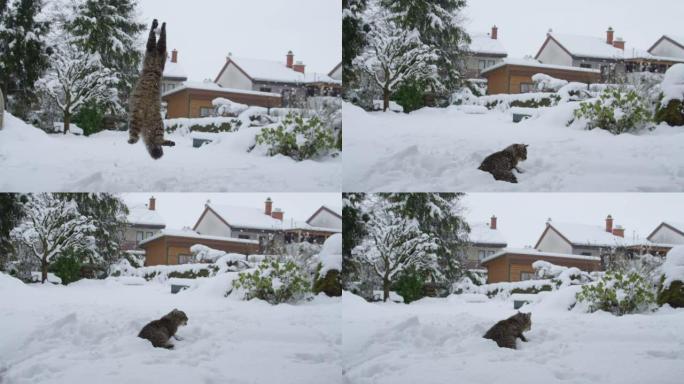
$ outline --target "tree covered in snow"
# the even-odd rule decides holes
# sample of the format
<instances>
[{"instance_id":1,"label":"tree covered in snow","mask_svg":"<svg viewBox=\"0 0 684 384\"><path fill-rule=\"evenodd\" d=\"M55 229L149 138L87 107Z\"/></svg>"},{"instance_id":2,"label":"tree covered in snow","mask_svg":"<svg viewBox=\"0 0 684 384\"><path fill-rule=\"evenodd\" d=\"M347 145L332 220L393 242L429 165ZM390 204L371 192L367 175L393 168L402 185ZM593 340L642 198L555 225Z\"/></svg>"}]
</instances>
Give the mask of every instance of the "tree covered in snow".
<instances>
[{"instance_id":1,"label":"tree covered in snow","mask_svg":"<svg viewBox=\"0 0 684 384\"><path fill-rule=\"evenodd\" d=\"M361 280L358 275L360 271L355 261L352 256L352 250L362 241L365 234L365 226L368 216L363 209L363 203L366 197L366 193L343 193L342 224L343 239L342 246L342 254L343 258L342 271L342 277L343 287L348 290L353 290L352 282Z\"/></svg>"},{"instance_id":2,"label":"tree covered in snow","mask_svg":"<svg viewBox=\"0 0 684 384\"><path fill-rule=\"evenodd\" d=\"M72 200L61 199L52 194L43 193L28 196L28 200L24 207L25 216L19 225L11 231L11 237L16 243L25 247L28 251L25 256L40 262L43 284L47 278L48 267L61 254L68 250L76 252L85 251L91 251L92 258L99 258L98 253L94 251L95 242L92 235L96 228L88 217L79 212L77 203Z\"/></svg>"},{"instance_id":3,"label":"tree covered in snow","mask_svg":"<svg viewBox=\"0 0 684 384\"><path fill-rule=\"evenodd\" d=\"M49 30L49 22L41 14L43 7L43 0L3 0L0 4L0 88L8 100L8 108L10 112L21 118L25 118L29 111L31 104L35 102L34 83L48 66L48 55L49 51L44 39Z\"/></svg>"},{"instance_id":4,"label":"tree covered in snow","mask_svg":"<svg viewBox=\"0 0 684 384\"><path fill-rule=\"evenodd\" d=\"M51 57L52 65L42 78L37 81L35 85L38 90L59 107L63 115L64 133L68 132L72 116L84 104L91 101L103 101L110 100L116 97L116 85L118 81L116 74L110 69L105 67L98 53L90 54L86 53L76 45L67 40L56 49Z\"/></svg>"},{"instance_id":5,"label":"tree covered in snow","mask_svg":"<svg viewBox=\"0 0 684 384\"><path fill-rule=\"evenodd\" d=\"M0 270L3 270L10 254L14 253L14 249L10 235L11 230L18 225L23 216L21 196L13 193L0 193Z\"/></svg>"},{"instance_id":6,"label":"tree covered in snow","mask_svg":"<svg viewBox=\"0 0 684 384\"><path fill-rule=\"evenodd\" d=\"M342 4L343 8L342 23L343 42L342 46L343 78L343 82L346 84L350 83L353 79L352 61L358 56L365 45L365 40L364 21L362 17L362 13L366 7L366 0L343 0Z\"/></svg>"},{"instance_id":7,"label":"tree covered in snow","mask_svg":"<svg viewBox=\"0 0 684 384\"><path fill-rule=\"evenodd\" d=\"M438 263L437 251L439 247L438 242L434 235L421 230L419 223L416 219L408 219L395 212L388 201L380 197L372 197L371 201L372 207L369 211L369 219L366 226L367 235L364 239L352 252L352 256L356 262L370 270L375 276L382 280L383 296L385 302L389 297L390 286L401 272L409 268L414 268L429 272L438 277L441 273Z\"/></svg>"},{"instance_id":8,"label":"tree covered in snow","mask_svg":"<svg viewBox=\"0 0 684 384\"><path fill-rule=\"evenodd\" d=\"M436 63L439 69L439 78L444 90L453 91L462 79L460 72L461 63L471 39L463 27L464 19L461 12L466 6L466 0L380 0L380 4L391 13L399 28L411 31L417 31L422 42L435 50L437 54L434 62Z\"/></svg>"},{"instance_id":9,"label":"tree covered in snow","mask_svg":"<svg viewBox=\"0 0 684 384\"><path fill-rule=\"evenodd\" d=\"M421 33L416 29L409 29L401 27L393 14L382 7L369 7L367 19L371 29L366 36L367 45L359 56L354 59L353 63L356 69L363 72L374 84L382 90L383 98L383 110L386 111L389 107L390 96L404 82L408 80L426 81L435 89L442 89L443 85L440 81L437 67L434 63L439 59L437 49L421 41Z\"/></svg>"}]
</instances>

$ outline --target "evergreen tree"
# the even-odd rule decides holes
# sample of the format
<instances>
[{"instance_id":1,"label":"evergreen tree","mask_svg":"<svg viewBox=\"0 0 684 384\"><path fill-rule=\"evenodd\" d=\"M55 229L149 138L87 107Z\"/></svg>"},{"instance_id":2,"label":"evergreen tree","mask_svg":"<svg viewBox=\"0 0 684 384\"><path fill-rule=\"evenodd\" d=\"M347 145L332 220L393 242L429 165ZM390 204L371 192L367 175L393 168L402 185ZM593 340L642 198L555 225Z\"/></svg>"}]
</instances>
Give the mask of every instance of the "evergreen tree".
<instances>
[{"instance_id":1,"label":"evergreen tree","mask_svg":"<svg viewBox=\"0 0 684 384\"><path fill-rule=\"evenodd\" d=\"M342 57L343 63L343 81L346 85L354 80L352 65L353 60L360 54L365 45L365 39L364 22L361 16L366 7L366 0L343 0L342 38L343 42L342 45L343 53Z\"/></svg>"},{"instance_id":2,"label":"evergreen tree","mask_svg":"<svg viewBox=\"0 0 684 384\"><path fill-rule=\"evenodd\" d=\"M49 51L45 45L44 38L49 29L49 24L41 15L43 0L16 0L8 6L8 0L4 0L0 5L0 78L0 86L8 101L8 110L20 118L26 118L31 105L36 99L33 85L47 67Z\"/></svg>"},{"instance_id":3,"label":"evergreen tree","mask_svg":"<svg viewBox=\"0 0 684 384\"><path fill-rule=\"evenodd\" d=\"M361 206L365 198L365 193L343 193L343 205L342 216L343 220L342 227L343 236L342 253L343 257L342 272L342 279L345 289L352 289L348 285L351 281L356 280L358 276L358 269L352 257L352 250L362 241L365 234L365 224L368 219L368 215L364 213Z\"/></svg>"},{"instance_id":4,"label":"evergreen tree","mask_svg":"<svg viewBox=\"0 0 684 384\"><path fill-rule=\"evenodd\" d=\"M8 260L9 256L14 253L14 248L10 236L11 230L17 226L23 217L23 209L20 195L11 193L0 193L0 271L4 268L5 264Z\"/></svg>"},{"instance_id":5,"label":"evergreen tree","mask_svg":"<svg viewBox=\"0 0 684 384\"><path fill-rule=\"evenodd\" d=\"M100 54L103 66L112 70L119 79L118 88L118 98L110 102L108 106L113 113L120 113L125 110L131 90L138 75L139 66L142 56L142 51L138 49L138 36L145 29L145 25L140 23L136 19L137 0L86 0L77 7L76 15L66 26L67 31L74 36L74 43L87 52Z\"/></svg>"}]
</instances>

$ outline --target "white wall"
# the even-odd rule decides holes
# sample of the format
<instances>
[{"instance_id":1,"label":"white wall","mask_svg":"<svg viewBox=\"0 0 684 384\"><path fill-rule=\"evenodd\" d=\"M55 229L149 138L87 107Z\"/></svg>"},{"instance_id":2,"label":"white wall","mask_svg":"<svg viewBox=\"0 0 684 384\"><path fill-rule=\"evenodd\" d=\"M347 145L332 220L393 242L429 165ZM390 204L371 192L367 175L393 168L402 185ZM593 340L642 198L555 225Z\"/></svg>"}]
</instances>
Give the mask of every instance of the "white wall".
<instances>
[{"instance_id":1,"label":"white wall","mask_svg":"<svg viewBox=\"0 0 684 384\"><path fill-rule=\"evenodd\" d=\"M572 246L565 241L553 228L546 231L544 237L540 241L536 249L545 252L565 253L570 254L572 253Z\"/></svg>"},{"instance_id":2,"label":"white wall","mask_svg":"<svg viewBox=\"0 0 684 384\"><path fill-rule=\"evenodd\" d=\"M662 226L649 238L649 240L656 243L673 244L684 244L684 236L674 231L668 227Z\"/></svg>"},{"instance_id":3,"label":"white wall","mask_svg":"<svg viewBox=\"0 0 684 384\"><path fill-rule=\"evenodd\" d=\"M252 90L253 86L252 81L241 71L231 62L225 69L219 78L217 83L222 86L227 88L231 88L248 90Z\"/></svg>"},{"instance_id":4,"label":"white wall","mask_svg":"<svg viewBox=\"0 0 684 384\"><path fill-rule=\"evenodd\" d=\"M337 80L342 80L342 66L340 65L335 71L331 73L330 77Z\"/></svg>"},{"instance_id":5,"label":"white wall","mask_svg":"<svg viewBox=\"0 0 684 384\"><path fill-rule=\"evenodd\" d=\"M684 49L679 47L668 40L662 40L651 50L651 54L658 56L684 58Z\"/></svg>"},{"instance_id":6,"label":"white wall","mask_svg":"<svg viewBox=\"0 0 684 384\"><path fill-rule=\"evenodd\" d=\"M314 217L309 221L309 225L316 227L319 227L336 229L342 230L342 220L338 217L332 214L326 210L322 210Z\"/></svg>"},{"instance_id":7,"label":"white wall","mask_svg":"<svg viewBox=\"0 0 684 384\"><path fill-rule=\"evenodd\" d=\"M202 218L195 229L198 232L203 235L228 237L231 237L231 228L224 223L218 216L211 211L207 211L207 212Z\"/></svg>"},{"instance_id":8,"label":"white wall","mask_svg":"<svg viewBox=\"0 0 684 384\"><path fill-rule=\"evenodd\" d=\"M571 56L566 52L553 40L549 40L549 41L541 52L537 58L540 61L544 64L571 66L573 65L573 61Z\"/></svg>"}]
</instances>

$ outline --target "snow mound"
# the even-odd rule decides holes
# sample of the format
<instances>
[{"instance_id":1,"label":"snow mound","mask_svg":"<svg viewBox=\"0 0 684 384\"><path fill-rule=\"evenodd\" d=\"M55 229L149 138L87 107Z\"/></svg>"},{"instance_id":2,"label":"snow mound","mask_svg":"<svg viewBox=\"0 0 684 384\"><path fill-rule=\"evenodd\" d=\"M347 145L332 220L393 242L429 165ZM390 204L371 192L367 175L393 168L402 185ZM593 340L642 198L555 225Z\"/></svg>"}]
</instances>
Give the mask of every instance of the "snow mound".
<instances>
[{"instance_id":1,"label":"snow mound","mask_svg":"<svg viewBox=\"0 0 684 384\"><path fill-rule=\"evenodd\" d=\"M538 73L534 75L533 74L532 79L535 84L538 91L549 91L556 92L564 86L568 84L567 80L558 79L548 75L542 73Z\"/></svg>"},{"instance_id":2,"label":"snow mound","mask_svg":"<svg viewBox=\"0 0 684 384\"><path fill-rule=\"evenodd\" d=\"M663 91L664 97L661 103L664 108L672 100L684 100L684 64L679 63L674 65L666 71L661 87Z\"/></svg>"},{"instance_id":3,"label":"snow mound","mask_svg":"<svg viewBox=\"0 0 684 384\"><path fill-rule=\"evenodd\" d=\"M318 257L322 265L322 269L320 271L320 276L325 276L329 270L333 270L342 271L342 234L334 234L325 241Z\"/></svg>"},{"instance_id":4,"label":"snow mound","mask_svg":"<svg viewBox=\"0 0 684 384\"><path fill-rule=\"evenodd\" d=\"M25 284L20 280L14 277L4 273L0 273L0 290L21 289L25 288Z\"/></svg>"},{"instance_id":5,"label":"snow mound","mask_svg":"<svg viewBox=\"0 0 684 384\"><path fill-rule=\"evenodd\" d=\"M194 244L190 249L195 258L197 262L215 262L226 254L224 251L216 250L201 244Z\"/></svg>"},{"instance_id":6,"label":"snow mound","mask_svg":"<svg viewBox=\"0 0 684 384\"><path fill-rule=\"evenodd\" d=\"M217 113L222 116L227 115L232 115L236 116L243 112L249 108L246 104L237 103L225 98L217 98L212 101L212 105L217 108Z\"/></svg>"},{"instance_id":7,"label":"snow mound","mask_svg":"<svg viewBox=\"0 0 684 384\"><path fill-rule=\"evenodd\" d=\"M684 245L679 245L672 248L667 254L666 259L661 268L661 269L665 276L665 280L662 285L665 289L669 288L670 284L675 281L680 281L684 282Z\"/></svg>"}]
</instances>

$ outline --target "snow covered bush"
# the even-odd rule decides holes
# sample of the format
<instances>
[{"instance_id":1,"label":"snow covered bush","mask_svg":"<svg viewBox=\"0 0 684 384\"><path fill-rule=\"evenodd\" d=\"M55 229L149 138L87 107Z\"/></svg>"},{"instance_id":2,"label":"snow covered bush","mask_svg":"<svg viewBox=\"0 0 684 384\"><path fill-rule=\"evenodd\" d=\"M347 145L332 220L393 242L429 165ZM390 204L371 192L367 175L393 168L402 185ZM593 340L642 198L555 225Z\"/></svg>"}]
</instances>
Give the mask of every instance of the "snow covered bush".
<instances>
[{"instance_id":1,"label":"snow covered bush","mask_svg":"<svg viewBox=\"0 0 684 384\"><path fill-rule=\"evenodd\" d=\"M262 261L253 272L243 272L239 274L237 279L233 283L233 288L238 290L244 292L243 300L250 300L256 298L269 302L270 304L291 303L297 302L305 298L310 293L310 285L309 280L298 265L292 260L281 261L274 259Z\"/></svg>"},{"instance_id":2,"label":"snow covered bush","mask_svg":"<svg viewBox=\"0 0 684 384\"><path fill-rule=\"evenodd\" d=\"M663 264L660 270L662 273L658 287L658 305L668 304L673 307L679 308L684 307L684 246L675 246L669 251Z\"/></svg>"},{"instance_id":3,"label":"snow covered bush","mask_svg":"<svg viewBox=\"0 0 684 384\"><path fill-rule=\"evenodd\" d=\"M624 273L620 272L608 271L598 282L582 286L582 290L577 293L576 297L578 302L586 303L590 312L601 310L613 313L615 315L620 316L625 314L638 313L644 312L650 310L655 302L655 297L652 284L642 276L635 272Z\"/></svg>"},{"instance_id":4,"label":"snow covered bush","mask_svg":"<svg viewBox=\"0 0 684 384\"><path fill-rule=\"evenodd\" d=\"M659 123L664 122L672 126L684 126L684 64L675 64L666 72L661 85L662 93L662 98L656 109L655 121Z\"/></svg>"},{"instance_id":5,"label":"snow covered bush","mask_svg":"<svg viewBox=\"0 0 684 384\"><path fill-rule=\"evenodd\" d=\"M404 113L409 113L425 106L425 90L428 88L424 81L413 79L408 79L400 85L392 95L392 100L402 107Z\"/></svg>"},{"instance_id":6,"label":"snow covered bush","mask_svg":"<svg viewBox=\"0 0 684 384\"><path fill-rule=\"evenodd\" d=\"M556 287L585 284L593 281L590 274L575 267L568 267L560 266L541 260L537 260L532 265L538 278L543 279L548 279L552 281Z\"/></svg>"},{"instance_id":7,"label":"snow covered bush","mask_svg":"<svg viewBox=\"0 0 684 384\"><path fill-rule=\"evenodd\" d=\"M488 109L508 110L513 107L530 108L535 108L555 106L558 104L561 99L560 95L551 93L528 93L524 94L515 94L511 95L507 94L490 95L480 97L478 104L483 105Z\"/></svg>"},{"instance_id":8,"label":"snow covered bush","mask_svg":"<svg viewBox=\"0 0 684 384\"><path fill-rule=\"evenodd\" d=\"M230 117L208 117L204 118L181 118L164 120L165 129L166 133L179 133L183 135L186 135L192 132L203 132L216 133L237 131L242 125L242 121L238 119Z\"/></svg>"},{"instance_id":9,"label":"snow covered bush","mask_svg":"<svg viewBox=\"0 0 684 384\"><path fill-rule=\"evenodd\" d=\"M325 126L318 117L314 117L306 119L299 114L289 113L277 127L266 127L260 133L256 135L256 145L266 147L266 153L270 156L274 156L279 154L290 157L298 161L309 159L330 154L336 150L337 139L332 130Z\"/></svg>"},{"instance_id":10,"label":"snow covered bush","mask_svg":"<svg viewBox=\"0 0 684 384\"><path fill-rule=\"evenodd\" d=\"M597 100L584 102L580 103L579 108L574 111L574 119L584 125L587 130L598 128L606 130L614 134L620 134L630 132L635 132L643 129L652 127L652 114L648 105L639 95L635 90L625 90L616 88L614 89L607 89L601 94Z\"/></svg>"},{"instance_id":11,"label":"snow covered bush","mask_svg":"<svg viewBox=\"0 0 684 384\"><path fill-rule=\"evenodd\" d=\"M342 268L342 234L335 234L328 238L325 242L320 252L317 257L318 263L314 277L313 290L315 294L322 292L329 296L341 296L342 292L341 274Z\"/></svg>"},{"instance_id":12,"label":"snow covered bush","mask_svg":"<svg viewBox=\"0 0 684 384\"><path fill-rule=\"evenodd\" d=\"M533 81L536 89L541 92L556 92L569 83L567 80L557 79L545 74L539 73L532 76Z\"/></svg>"},{"instance_id":13,"label":"snow covered bush","mask_svg":"<svg viewBox=\"0 0 684 384\"><path fill-rule=\"evenodd\" d=\"M212 105L215 107L215 111L217 116L224 116L237 117L241 113L248 109L248 106L244 104L234 102L228 99L224 98L217 98L212 101Z\"/></svg>"},{"instance_id":14,"label":"snow covered bush","mask_svg":"<svg viewBox=\"0 0 684 384\"><path fill-rule=\"evenodd\" d=\"M401 272L392 287L392 290L397 292L404 299L404 303L407 304L425 297L424 287L427 280L426 275L412 267Z\"/></svg>"}]
</instances>

